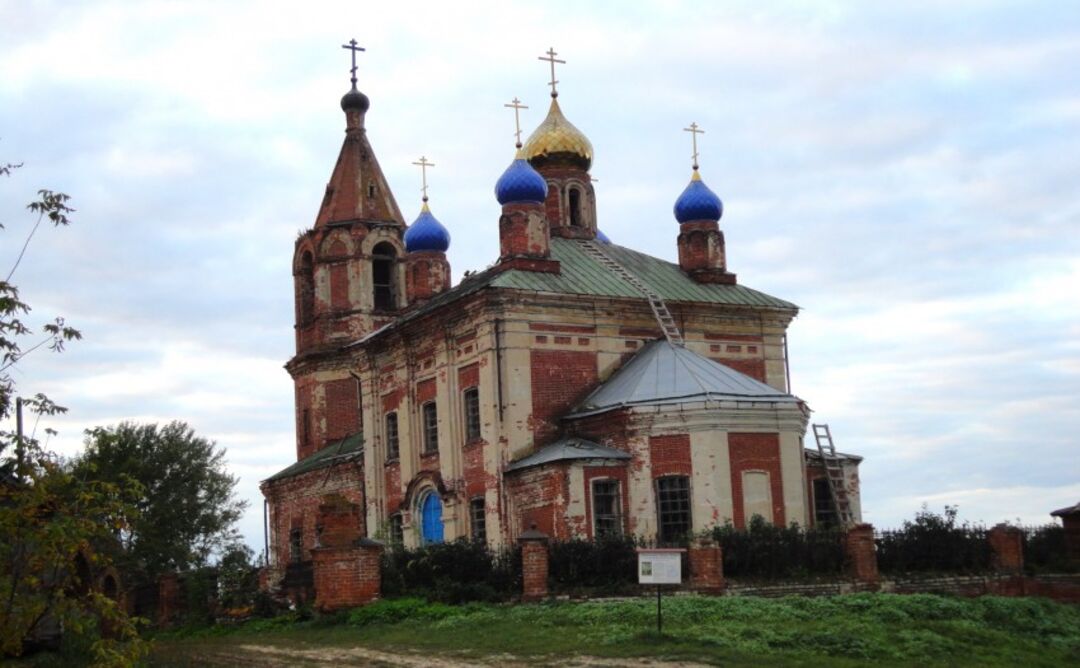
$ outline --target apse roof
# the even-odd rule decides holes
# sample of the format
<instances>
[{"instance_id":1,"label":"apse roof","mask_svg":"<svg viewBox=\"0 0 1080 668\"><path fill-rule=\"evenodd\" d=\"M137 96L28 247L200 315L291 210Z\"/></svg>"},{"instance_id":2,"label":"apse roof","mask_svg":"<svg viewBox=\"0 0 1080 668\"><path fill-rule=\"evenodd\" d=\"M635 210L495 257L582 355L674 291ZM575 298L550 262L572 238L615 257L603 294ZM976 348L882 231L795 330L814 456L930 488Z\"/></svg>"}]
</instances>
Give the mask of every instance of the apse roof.
<instances>
[{"instance_id":1,"label":"apse roof","mask_svg":"<svg viewBox=\"0 0 1080 668\"><path fill-rule=\"evenodd\" d=\"M626 452L605 446L583 439L575 437L569 437L560 439L519 460L510 463L504 471L509 472L560 461L588 459L612 459L627 460L632 457Z\"/></svg>"},{"instance_id":2,"label":"apse roof","mask_svg":"<svg viewBox=\"0 0 1080 668\"><path fill-rule=\"evenodd\" d=\"M606 381L599 386L572 412L571 416L585 415L625 406L661 404L708 400L743 400L779 403L798 403L799 399L728 367L661 338L647 344L629 361L622 366Z\"/></svg>"},{"instance_id":3,"label":"apse roof","mask_svg":"<svg viewBox=\"0 0 1080 668\"><path fill-rule=\"evenodd\" d=\"M335 463L360 456L362 453L363 437L361 433L356 433L328 446L297 462L268 478L263 482L271 482L316 470L329 466Z\"/></svg>"},{"instance_id":4,"label":"apse roof","mask_svg":"<svg viewBox=\"0 0 1080 668\"><path fill-rule=\"evenodd\" d=\"M584 249L585 240L551 237L550 242L551 258L560 262L560 274L511 269L500 272L496 266L464 278L457 286L432 298L415 309L404 313L387 326L373 332L359 341L365 341L459 299L488 287L524 290L545 293L599 296L644 299L642 295L619 275L586 253ZM644 282L664 300L670 302L695 302L788 310L798 310L795 304L742 285L698 283L684 273L676 264L612 243L604 245L604 252Z\"/></svg>"}]
</instances>

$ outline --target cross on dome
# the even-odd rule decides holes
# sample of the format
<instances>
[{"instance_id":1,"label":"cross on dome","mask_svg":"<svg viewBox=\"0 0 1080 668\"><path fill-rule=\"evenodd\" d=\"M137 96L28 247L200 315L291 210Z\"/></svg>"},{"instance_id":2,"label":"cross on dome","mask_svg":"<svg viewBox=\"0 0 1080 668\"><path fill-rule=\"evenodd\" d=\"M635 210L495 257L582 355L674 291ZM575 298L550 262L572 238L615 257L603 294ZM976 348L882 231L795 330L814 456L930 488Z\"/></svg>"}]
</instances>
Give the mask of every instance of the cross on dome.
<instances>
[{"instance_id":1,"label":"cross on dome","mask_svg":"<svg viewBox=\"0 0 1080 668\"><path fill-rule=\"evenodd\" d=\"M516 141L515 146L520 149L522 147L521 136L521 131L519 113L520 109L528 109L528 106L520 104L520 100L515 96L510 104L504 104L505 107L514 109L515 119L515 131Z\"/></svg>"},{"instance_id":2,"label":"cross on dome","mask_svg":"<svg viewBox=\"0 0 1080 668\"><path fill-rule=\"evenodd\" d=\"M700 129L696 122L692 122L689 127L683 129L683 130L691 133L693 146L692 163L692 168L697 171L699 167L698 160L699 155L696 140L698 134L704 134L704 130Z\"/></svg>"},{"instance_id":3,"label":"cross on dome","mask_svg":"<svg viewBox=\"0 0 1080 668\"><path fill-rule=\"evenodd\" d=\"M355 39L351 39L348 44L342 45L342 49L349 49L351 52L351 82L354 89L356 88L357 80L356 74L357 72L356 55L358 51L366 51L365 47L359 47L357 42Z\"/></svg>"},{"instance_id":4,"label":"cross on dome","mask_svg":"<svg viewBox=\"0 0 1080 668\"><path fill-rule=\"evenodd\" d=\"M420 167L422 174L422 201L426 203L428 200L427 190L428 186L426 182L426 168L435 166L435 164L427 160L425 156L421 156L420 161L414 161L412 164Z\"/></svg>"},{"instance_id":5,"label":"cross on dome","mask_svg":"<svg viewBox=\"0 0 1080 668\"><path fill-rule=\"evenodd\" d=\"M559 54L554 51L553 47L549 47L549 49L546 53L546 57L542 56L538 57L539 60L550 62L551 74L551 80L549 83L552 89L551 93L551 97L556 98L558 95L556 88L558 81L555 77L555 63L566 64L566 60L559 60L554 57Z\"/></svg>"}]
</instances>

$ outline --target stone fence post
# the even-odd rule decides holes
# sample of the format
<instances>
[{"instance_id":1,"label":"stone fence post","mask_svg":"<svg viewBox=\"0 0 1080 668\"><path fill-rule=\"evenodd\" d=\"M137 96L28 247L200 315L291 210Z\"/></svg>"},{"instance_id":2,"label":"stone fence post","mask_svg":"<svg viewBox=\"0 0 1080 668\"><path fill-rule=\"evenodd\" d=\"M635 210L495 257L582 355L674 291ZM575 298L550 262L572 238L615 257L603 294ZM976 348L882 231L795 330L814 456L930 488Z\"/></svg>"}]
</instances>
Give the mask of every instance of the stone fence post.
<instances>
[{"instance_id":1,"label":"stone fence post","mask_svg":"<svg viewBox=\"0 0 1080 668\"><path fill-rule=\"evenodd\" d=\"M359 538L352 545L312 548L313 574L315 594L315 607L322 612L327 612L360 606L376 601L381 595L381 555L384 547L381 542L367 538Z\"/></svg>"},{"instance_id":2,"label":"stone fence post","mask_svg":"<svg viewBox=\"0 0 1080 668\"><path fill-rule=\"evenodd\" d=\"M849 528L844 540L845 552L849 562L849 574L859 583L871 585L876 585L880 582L874 537L874 529L872 525L864 523L855 525Z\"/></svg>"},{"instance_id":3,"label":"stone fence post","mask_svg":"<svg viewBox=\"0 0 1080 668\"><path fill-rule=\"evenodd\" d=\"M992 551L992 566L995 571L1003 573L1018 574L1023 571L1023 538L1021 529L1004 524L998 524L989 530L987 539Z\"/></svg>"},{"instance_id":4,"label":"stone fence post","mask_svg":"<svg viewBox=\"0 0 1080 668\"><path fill-rule=\"evenodd\" d=\"M159 628L169 628L176 620L182 611L183 603L181 599L181 586L178 574L174 573L166 573L158 577L158 597L157 624Z\"/></svg>"},{"instance_id":5,"label":"stone fence post","mask_svg":"<svg viewBox=\"0 0 1080 668\"><path fill-rule=\"evenodd\" d=\"M691 544L688 551L688 556L690 575L690 588L699 592L713 594L719 594L724 591L725 585L721 547L710 537L700 537Z\"/></svg>"},{"instance_id":6,"label":"stone fence post","mask_svg":"<svg viewBox=\"0 0 1080 668\"><path fill-rule=\"evenodd\" d=\"M545 599L548 595L548 575L549 567L548 536L537 530L534 523L531 528L519 536L522 549L522 563L523 585L522 600L527 601L536 601Z\"/></svg>"}]
</instances>

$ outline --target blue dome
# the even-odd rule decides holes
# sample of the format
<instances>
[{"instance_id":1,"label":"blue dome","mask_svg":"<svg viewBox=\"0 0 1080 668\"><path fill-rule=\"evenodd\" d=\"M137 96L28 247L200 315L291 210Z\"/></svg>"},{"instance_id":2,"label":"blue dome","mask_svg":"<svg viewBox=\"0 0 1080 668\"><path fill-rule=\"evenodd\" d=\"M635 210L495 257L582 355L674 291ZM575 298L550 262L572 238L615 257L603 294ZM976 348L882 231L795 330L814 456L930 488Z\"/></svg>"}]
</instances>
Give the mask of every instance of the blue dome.
<instances>
[{"instance_id":1,"label":"blue dome","mask_svg":"<svg viewBox=\"0 0 1080 668\"><path fill-rule=\"evenodd\" d=\"M513 203L543 203L546 199L548 187L544 179L520 154L504 172L497 182L495 188L495 192L498 202L502 205Z\"/></svg>"},{"instance_id":2,"label":"blue dome","mask_svg":"<svg viewBox=\"0 0 1080 668\"><path fill-rule=\"evenodd\" d=\"M602 243L607 244L611 244L610 238L598 228L596 232L596 239Z\"/></svg>"},{"instance_id":3,"label":"blue dome","mask_svg":"<svg viewBox=\"0 0 1080 668\"><path fill-rule=\"evenodd\" d=\"M702 220L720 221L723 211L723 204L719 197L710 189L706 186L695 169L691 181L676 201L674 207L674 213L676 220L680 223Z\"/></svg>"},{"instance_id":4,"label":"blue dome","mask_svg":"<svg viewBox=\"0 0 1080 668\"><path fill-rule=\"evenodd\" d=\"M425 202L417 219L409 226L404 235L404 240L407 252L426 251L434 251L445 252L450 244L450 235L448 231L433 215Z\"/></svg>"}]
</instances>

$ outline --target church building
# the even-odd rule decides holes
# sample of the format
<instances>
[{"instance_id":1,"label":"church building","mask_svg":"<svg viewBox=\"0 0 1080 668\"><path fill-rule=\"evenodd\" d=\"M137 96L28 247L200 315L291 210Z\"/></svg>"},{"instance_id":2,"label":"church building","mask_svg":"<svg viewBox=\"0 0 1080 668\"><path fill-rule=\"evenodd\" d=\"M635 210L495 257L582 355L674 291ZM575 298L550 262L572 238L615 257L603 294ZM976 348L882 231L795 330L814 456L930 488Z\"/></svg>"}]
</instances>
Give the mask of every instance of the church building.
<instances>
[{"instance_id":1,"label":"church building","mask_svg":"<svg viewBox=\"0 0 1080 668\"><path fill-rule=\"evenodd\" d=\"M429 208L426 187L419 214L407 224L368 139L369 98L357 89L354 63L352 89L341 99L346 135L312 227L296 238L294 259L296 355L285 366L295 383L296 463L264 481L271 571L307 561L331 528L346 523L355 534L410 546L466 538L504 546L532 527L557 539L631 533L669 543L726 522L744 528L754 516L782 525L859 521L858 457L804 446L811 409L789 391L786 332L799 307L744 285L729 268L720 222L724 206L699 174L694 124L694 162L686 190L675 194L671 238L679 262L671 263L608 239L598 226L590 140L564 116L556 90L552 49L551 102L545 119L518 148L493 190L502 212L488 227L499 237L500 253L492 265L453 284L447 256L451 235Z\"/></svg>"}]
</instances>

